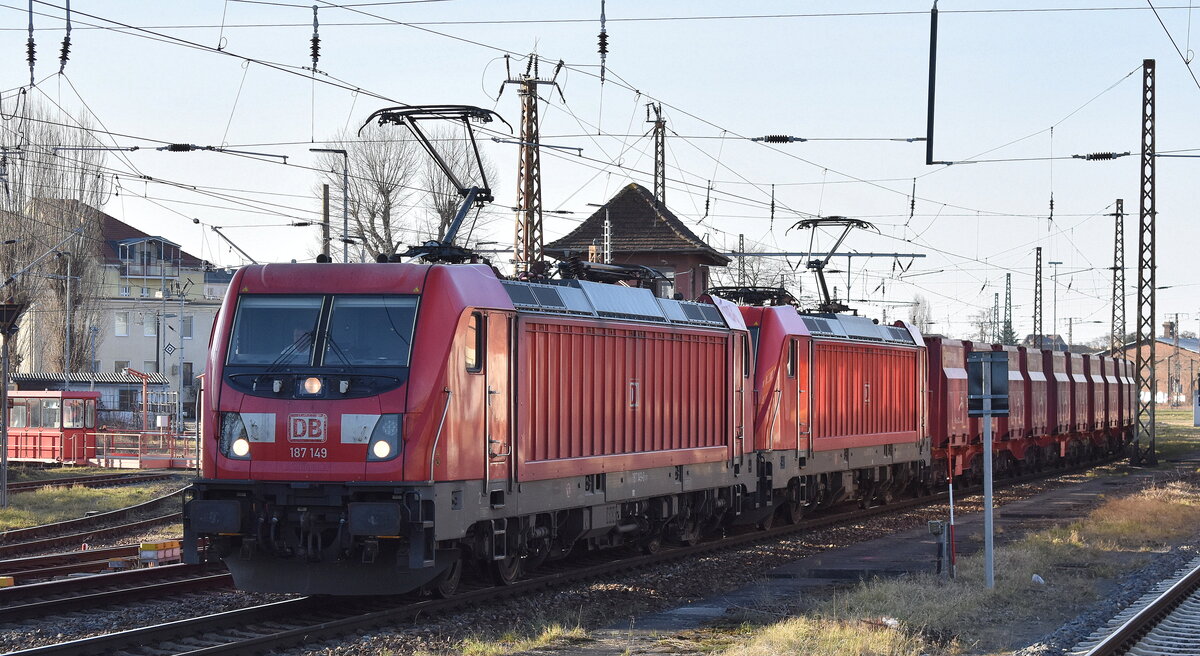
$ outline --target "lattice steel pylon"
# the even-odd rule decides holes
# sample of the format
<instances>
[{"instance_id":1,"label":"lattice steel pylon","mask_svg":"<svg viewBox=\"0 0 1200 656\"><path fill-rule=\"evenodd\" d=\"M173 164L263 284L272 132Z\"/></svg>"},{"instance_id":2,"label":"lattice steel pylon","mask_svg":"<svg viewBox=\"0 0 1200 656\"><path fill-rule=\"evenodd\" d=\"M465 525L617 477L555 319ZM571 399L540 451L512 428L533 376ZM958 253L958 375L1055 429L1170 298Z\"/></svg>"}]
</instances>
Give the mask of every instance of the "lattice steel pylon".
<instances>
[{"instance_id":1,"label":"lattice steel pylon","mask_svg":"<svg viewBox=\"0 0 1200 656\"><path fill-rule=\"evenodd\" d=\"M1044 346L1043 324L1042 317L1043 313L1042 288L1042 247L1036 247L1035 284L1034 288L1033 317L1033 321L1034 325L1033 332L1038 348L1043 350Z\"/></svg>"},{"instance_id":2,"label":"lattice steel pylon","mask_svg":"<svg viewBox=\"0 0 1200 656\"><path fill-rule=\"evenodd\" d=\"M1155 87L1155 59L1145 59L1143 65L1142 123L1140 189L1139 236L1136 362L1138 402L1137 424L1132 459L1134 464L1156 465L1155 432L1156 389L1155 368L1155 230L1155 132L1154 127Z\"/></svg>"},{"instance_id":3,"label":"lattice steel pylon","mask_svg":"<svg viewBox=\"0 0 1200 656\"><path fill-rule=\"evenodd\" d=\"M1014 335L1012 319L1012 278L1011 273L1006 273L1004 313L1003 328L1003 337L1002 342Z\"/></svg>"},{"instance_id":4,"label":"lattice steel pylon","mask_svg":"<svg viewBox=\"0 0 1200 656\"><path fill-rule=\"evenodd\" d=\"M1124 245L1124 220L1123 199L1117 199L1114 215L1115 219L1115 229L1113 271L1111 335L1110 345L1114 356L1124 344L1126 316L1125 309Z\"/></svg>"},{"instance_id":5,"label":"lattice steel pylon","mask_svg":"<svg viewBox=\"0 0 1200 656\"><path fill-rule=\"evenodd\" d=\"M661 104L647 103L647 122L653 123L652 129L655 153L654 196L660 206L665 206L666 176L666 160L665 143L666 121L662 117L662 111ZM654 114L654 118L649 117L652 110Z\"/></svg>"},{"instance_id":6,"label":"lattice steel pylon","mask_svg":"<svg viewBox=\"0 0 1200 656\"><path fill-rule=\"evenodd\" d=\"M556 85L555 79L541 80L538 75L538 57L531 53L525 74L506 79L505 84L517 84L522 109L519 160L517 203L517 219L515 223L514 256L515 273L520 274L529 271L532 264L543 262L543 231L538 106L538 85ZM562 65L561 61L555 72L555 78Z\"/></svg>"}]
</instances>

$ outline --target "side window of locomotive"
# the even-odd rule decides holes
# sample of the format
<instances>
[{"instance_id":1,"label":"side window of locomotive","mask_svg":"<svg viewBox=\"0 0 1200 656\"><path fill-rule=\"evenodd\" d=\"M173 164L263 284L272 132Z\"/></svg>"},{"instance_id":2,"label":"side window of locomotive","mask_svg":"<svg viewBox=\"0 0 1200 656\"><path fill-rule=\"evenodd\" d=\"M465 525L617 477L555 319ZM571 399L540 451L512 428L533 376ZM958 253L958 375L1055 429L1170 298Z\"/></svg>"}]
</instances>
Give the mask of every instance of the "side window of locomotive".
<instances>
[{"instance_id":1,"label":"side window of locomotive","mask_svg":"<svg viewBox=\"0 0 1200 656\"><path fill-rule=\"evenodd\" d=\"M750 378L750 365L751 361L750 354L750 347L749 340L743 336L740 340L742 351L742 372L744 378Z\"/></svg>"},{"instance_id":2,"label":"side window of locomotive","mask_svg":"<svg viewBox=\"0 0 1200 656\"><path fill-rule=\"evenodd\" d=\"M484 340L484 324L482 314L478 312L473 312L470 317L467 326L467 332L464 345L464 358L466 370L471 373L478 373L482 371L482 359Z\"/></svg>"},{"instance_id":3,"label":"side window of locomotive","mask_svg":"<svg viewBox=\"0 0 1200 656\"><path fill-rule=\"evenodd\" d=\"M793 339L789 339L788 346L787 375L790 379L796 377L797 363L797 342Z\"/></svg>"}]
</instances>

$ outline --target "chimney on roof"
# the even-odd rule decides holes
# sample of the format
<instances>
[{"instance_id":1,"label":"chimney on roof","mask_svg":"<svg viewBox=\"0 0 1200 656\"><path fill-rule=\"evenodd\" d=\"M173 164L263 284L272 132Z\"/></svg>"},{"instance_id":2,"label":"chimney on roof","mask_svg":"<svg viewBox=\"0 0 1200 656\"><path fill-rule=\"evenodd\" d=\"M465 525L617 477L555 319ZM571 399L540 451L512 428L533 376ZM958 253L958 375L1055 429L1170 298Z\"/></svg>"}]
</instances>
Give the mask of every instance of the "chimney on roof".
<instances>
[{"instance_id":1,"label":"chimney on roof","mask_svg":"<svg viewBox=\"0 0 1200 656\"><path fill-rule=\"evenodd\" d=\"M1163 333L1164 338L1169 339L1174 339L1175 335L1176 327L1174 321L1167 321L1163 323Z\"/></svg>"}]
</instances>

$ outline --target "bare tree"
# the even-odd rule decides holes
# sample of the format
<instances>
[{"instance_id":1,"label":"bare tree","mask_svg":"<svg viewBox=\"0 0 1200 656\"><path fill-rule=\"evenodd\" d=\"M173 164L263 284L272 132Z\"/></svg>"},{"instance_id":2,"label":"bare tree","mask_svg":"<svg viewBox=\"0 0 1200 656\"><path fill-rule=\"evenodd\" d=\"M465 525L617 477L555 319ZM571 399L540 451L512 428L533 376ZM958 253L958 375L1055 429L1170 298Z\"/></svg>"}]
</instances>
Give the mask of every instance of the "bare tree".
<instances>
[{"instance_id":1,"label":"bare tree","mask_svg":"<svg viewBox=\"0 0 1200 656\"><path fill-rule=\"evenodd\" d=\"M107 182L103 175L104 151L81 149L100 145L86 117L73 117L29 99L19 108L5 108L15 114L9 134L18 138L17 153L5 155L6 189L0 200L0 227L6 240L15 240L0 248L0 273L8 280L2 293L5 299L28 305L23 327L30 327L15 356L19 359L30 358L32 367L70 371L90 370L89 328L100 325L103 273L100 207L105 197ZM70 330L70 354L66 353L67 326ZM29 269L14 279L14 274Z\"/></svg>"},{"instance_id":2,"label":"bare tree","mask_svg":"<svg viewBox=\"0 0 1200 656\"><path fill-rule=\"evenodd\" d=\"M331 148L346 149L349 175L348 188L350 234L341 236L361 244L369 258L396 253L404 243L419 243L423 234L410 214L417 207L413 205L419 193L422 151L407 130L382 127L372 124L364 127L361 134L343 131L327 144ZM332 207L341 206L343 183L343 157L335 153L323 153L317 166L323 170L323 181L330 185Z\"/></svg>"},{"instance_id":3,"label":"bare tree","mask_svg":"<svg viewBox=\"0 0 1200 656\"><path fill-rule=\"evenodd\" d=\"M772 257L749 255L742 257L739 268L739 258L735 257L727 267L710 267L710 275L713 286L728 286L784 287L798 299L800 290L800 278L783 259Z\"/></svg>"},{"instance_id":4,"label":"bare tree","mask_svg":"<svg viewBox=\"0 0 1200 656\"><path fill-rule=\"evenodd\" d=\"M914 296L914 304L910 307L909 322L916 327L922 333L929 333L933 325L932 312L932 307L926 298L919 294Z\"/></svg>"},{"instance_id":5,"label":"bare tree","mask_svg":"<svg viewBox=\"0 0 1200 656\"><path fill-rule=\"evenodd\" d=\"M484 154L480 152L480 160L483 166L483 177L479 175L474 149L470 141L451 128L443 127L431 131L431 140L440 146L439 152L445 162L464 185L482 185L485 178L488 184L494 184L496 177L495 167ZM440 242L444 237L463 200L458 190L431 158L426 158L424 173L425 186L430 190L429 203L433 218L436 222L436 236ZM474 217L468 216L465 220L456 241L465 246L470 239L477 239L480 230L497 218L486 207Z\"/></svg>"},{"instance_id":6,"label":"bare tree","mask_svg":"<svg viewBox=\"0 0 1200 656\"><path fill-rule=\"evenodd\" d=\"M401 127L383 127L372 124L365 127L360 134L341 132L327 145L331 148L345 149L348 153L350 238L363 246L367 257L404 252L403 245L415 245L431 239L442 240L462 200L457 190L408 130ZM452 128L442 127L428 133L442 158L464 185L481 184L471 143ZM323 153L317 166L323 170L322 181L330 186L331 207L340 207L343 187L343 157L338 153ZM457 241L465 245L467 238L478 240L480 227L495 218L484 210L478 217L468 217ZM490 183L495 177L494 166L484 157L485 174Z\"/></svg>"},{"instance_id":7,"label":"bare tree","mask_svg":"<svg viewBox=\"0 0 1200 656\"><path fill-rule=\"evenodd\" d=\"M968 338L977 343L990 343L993 330L992 314L990 309L985 308L978 311L971 315L971 320L972 331Z\"/></svg>"}]
</instances>

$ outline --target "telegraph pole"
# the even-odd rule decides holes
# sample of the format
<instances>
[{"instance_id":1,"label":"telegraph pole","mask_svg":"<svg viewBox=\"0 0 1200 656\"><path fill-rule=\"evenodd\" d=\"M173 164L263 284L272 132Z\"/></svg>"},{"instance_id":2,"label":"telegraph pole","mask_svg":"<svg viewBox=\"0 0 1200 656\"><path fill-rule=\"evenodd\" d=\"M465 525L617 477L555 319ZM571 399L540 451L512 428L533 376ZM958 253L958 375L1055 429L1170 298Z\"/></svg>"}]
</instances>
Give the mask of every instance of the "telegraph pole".
<instances>
[{"instance_id":1,"label":"telegraph pole","mask_svg":"<svg viewBox=\"0 0 1200 656\"><path fill-rule=\"evenodd\" d=\"M539 85L557 86L555 78L562 65L561 61L551 79L540 79L538 75L538 57L530 53L526 72L515 77L509 76L504 83L517 85L522 111L518 179L517 208L518 214L515 229L514 252L515 273L528 272L532 263L543 261L543 230L538 105L539 98L537 92Z\"/></svg>"},{"instance_id":2,"label":"telegraph pole","mask_svg":"<svg viewBox=\"0 0 1200 656\"><path fill-rule=\"evenodd\" d=\"M1154 245L1156 212L1155 199L1155 137L1154 122L1155 92L1155 59L1146 59L1143 64L1142 124L1140 184L1139 237L1136 361L1138 402L1136 433L1134 443L1133 464L1156 465L1155 434L1156 387L1155 364L1155 249Z\"/></svg>"},{"instance_id":3,"label":"telegraph pole","mask_svg":"<svg viewBox=\"0 0 1200 656\"><path fill-rule=\"evenodd\" d=\"M1043 315L1042 304L1042 247L1036 247L1035 283L1033 316L1034 328L1033 332L1039 349L1044 349L1044 340L1042 316Z\"/></svg>"},{"instance_id":4,"label":"telegraph pole","mask_svg":"<svg viewBox=\"0 0 1200 656\"><path fill-rule=\"evenodd\" d=\"M666 189L665 174L666 167L665 156L665 131L666 121L662 117L661 103L647 103L647 122L654 124L652 129L655 153L654 197L660 206L665 206L665 193ZM654 118L649 117L652 111L654 114Z\"/></svg>"},{"instance_id":5,"label":"telegraph pole","mask_svg":"<svg viewBox=\"0 0 1200 656\"><path fill-rule=\"evenodd\" d=\"M1123 199L1117 199L1115 212L1111 215L1115 217L1115 231L1113 269L1112 312L1111 328L1112 332L1111 341L1111 347L1113 355L1123 346L1125 333L1124 257L1124 251L1123 226L1124 220Z\"/></svg>"},{"instance_id":6,"label":"telegraph pole","mask_svg":"<svg viewBox=\"0 0 1200 656\"><path fill-rule=\"evenodd\" d=\"M994 293L994 301L992 311L992 318L991 322L992 326L992 335L991 335L993 343L1000 343L999 333L1000 335L999 312L999 292Z\"/></svg>"}]
</instances>

